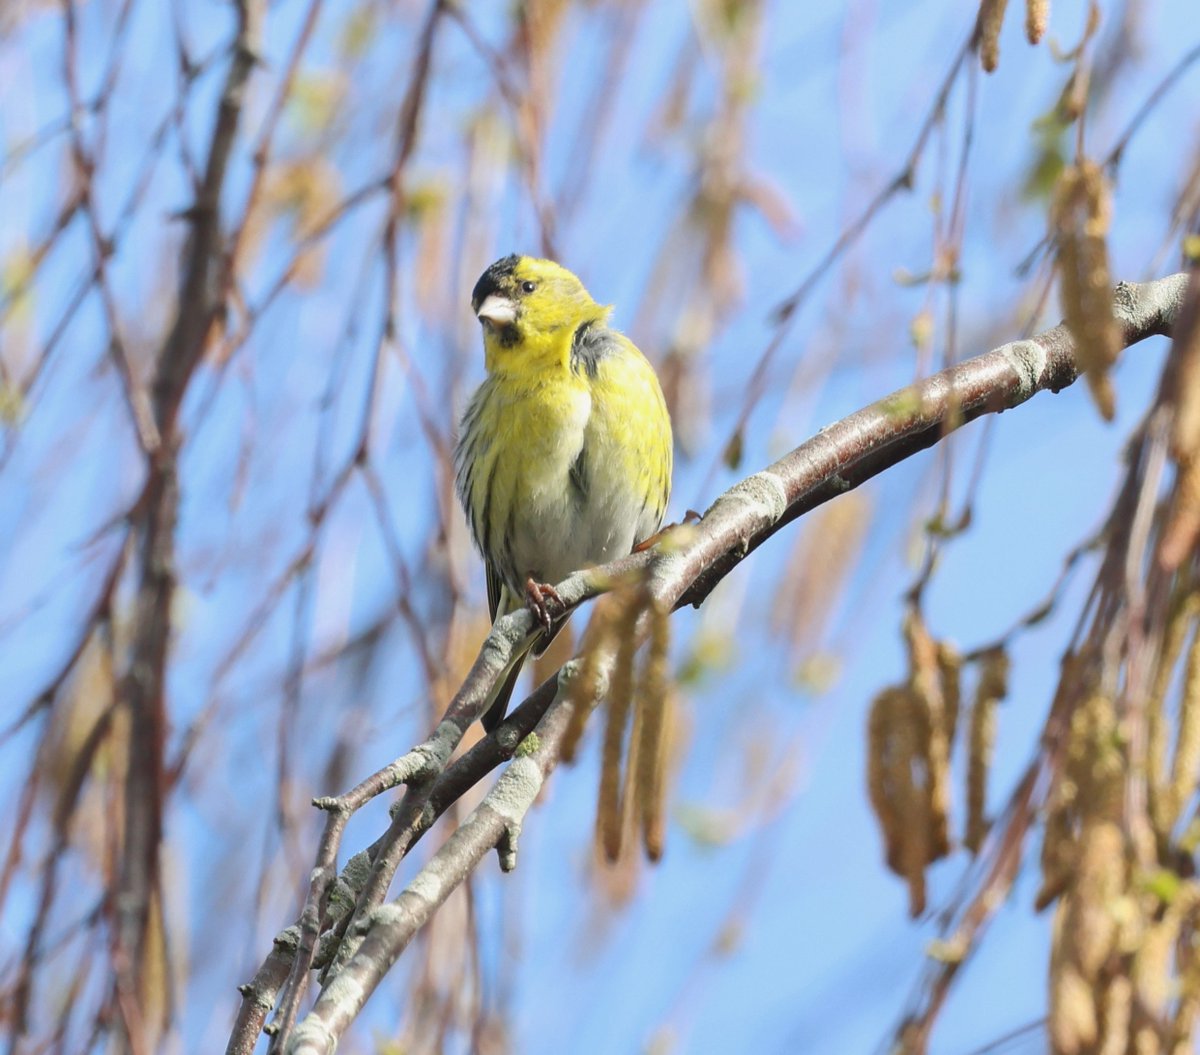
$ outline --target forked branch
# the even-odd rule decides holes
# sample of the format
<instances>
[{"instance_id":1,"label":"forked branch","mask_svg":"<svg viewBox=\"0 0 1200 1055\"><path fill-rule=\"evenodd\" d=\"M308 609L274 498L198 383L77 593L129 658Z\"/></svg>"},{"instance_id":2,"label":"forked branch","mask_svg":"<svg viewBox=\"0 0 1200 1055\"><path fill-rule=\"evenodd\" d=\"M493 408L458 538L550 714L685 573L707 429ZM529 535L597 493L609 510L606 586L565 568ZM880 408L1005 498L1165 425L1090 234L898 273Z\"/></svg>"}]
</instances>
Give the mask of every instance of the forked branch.
<instances>
[{"instance_id":1,"label":"forked branch","mask_svg":"<svg viewBox=\"0 0 1200 1055\"><path fill-rule=\"evenodd\" d=\"M428 739L342 797L317 803L331 814L302 920L303 971L293 969L280 1001L291 1010L298 1006L320 936L332 932L344 936L314 1007L287 1036L276 1036L275 1047L295 1055L333 1052L338 1040L417 930L492 848L499 848L504 869L515 864L516 833L543 780L556 763L568 707L553 678L541 686L503 725L450 767L447 763L469 725L483 712L490 689L535 626L524 609L497 622L458 692ZM654 601L669 609L702 602L717 583L764 541L806 512L925 449L976 417L1014 408L1041 391L1059 391L1078 379L1079 368L1071 333L1062 324L1032 338L1003 345L880 400L826 428L770 466L740 482L716 500L698 524L679 532L655 549L573 575L556 588L572 608L632 575L640 576ZM1185 296L1188 276L1181 274L1143 284L1119 284L1113 304L1125 347L1172 330ZM394 901L385 898L402 857L456 796L513 753L519 754L481 803ZM366 853L371 868L362 868L362 856L338 878L336 864L344 819L367 800L402 783L408 786L387 832ZM229 1052L250 1053L297 942L293 939L277 946L247 989ZM327 906L334 882L347 886L356 904L333 920ZM537 736L521 740L532 726Z\"/></svg>"}]
</instances>

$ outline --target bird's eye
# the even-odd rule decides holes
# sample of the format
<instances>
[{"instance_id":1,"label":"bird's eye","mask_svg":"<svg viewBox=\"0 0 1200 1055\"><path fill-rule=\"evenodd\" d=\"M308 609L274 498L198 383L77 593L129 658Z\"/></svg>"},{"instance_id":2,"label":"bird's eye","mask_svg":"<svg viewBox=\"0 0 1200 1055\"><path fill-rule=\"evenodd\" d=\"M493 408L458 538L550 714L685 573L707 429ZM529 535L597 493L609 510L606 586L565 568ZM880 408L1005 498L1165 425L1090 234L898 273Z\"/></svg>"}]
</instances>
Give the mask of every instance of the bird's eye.
<instances>
[{"instance_id":1,"label":"bird's eye","mask_svg":"<svg viewBox=\"0 0 1200 1055\"><path fill-rule=\"evenodd\" d=\"M524 293L529 294L533 293L536 288L536 282L526 280L521 284L521 288Z\"/></svg>"}]
</instances>

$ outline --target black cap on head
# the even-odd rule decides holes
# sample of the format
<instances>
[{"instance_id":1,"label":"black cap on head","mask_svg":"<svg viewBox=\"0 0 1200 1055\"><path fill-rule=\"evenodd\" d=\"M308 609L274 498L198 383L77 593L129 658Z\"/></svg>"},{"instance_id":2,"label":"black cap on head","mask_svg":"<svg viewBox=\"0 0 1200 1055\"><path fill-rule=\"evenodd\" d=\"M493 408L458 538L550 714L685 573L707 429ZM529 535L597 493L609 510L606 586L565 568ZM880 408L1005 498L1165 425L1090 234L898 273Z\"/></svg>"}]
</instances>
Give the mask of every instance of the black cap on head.
<instances>
[{"instance_id":1,"label":"black cap on head","mask_svg":"<svg viewBox=\"0 0 1200 1055\"><path fill-rule=\"evenodd\" d=\"M485 270L477 282L472 292L471 302L473 308L477 308L487 296L502 290L503 280L510 278L514 273L520 258L518 254L511 254L496 261Z\"/></svg>"}]
</instances>

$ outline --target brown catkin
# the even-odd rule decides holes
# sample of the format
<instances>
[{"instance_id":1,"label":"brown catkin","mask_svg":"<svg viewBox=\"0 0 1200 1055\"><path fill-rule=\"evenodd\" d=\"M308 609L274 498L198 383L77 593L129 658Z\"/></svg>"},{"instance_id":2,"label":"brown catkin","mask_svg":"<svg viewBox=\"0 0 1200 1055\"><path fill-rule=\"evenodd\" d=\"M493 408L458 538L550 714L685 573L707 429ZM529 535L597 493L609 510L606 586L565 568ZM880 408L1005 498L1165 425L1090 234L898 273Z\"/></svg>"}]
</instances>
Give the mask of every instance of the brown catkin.
<instances>
[{"instance_id":1,"label":"brown catkin","mask_svg":"<svg viewBox=\"0 0 1200 1055\"><path fill-rule=\"evenodd\" d=\"M130 741L130 719L126 708L112 709L117 690L114 662L113 626L105 619L90 635L51 713L50 725L42 741L38 766L53 788L53 824L57 835L66 840L69 825L80 823L80 809L88 802L77 776L101 766L117 773L127 770ZM83 824L81 831L88 833L87 841L99 857L105 853L105 824ZM99 821L116 821L105 810Z\"/></svg>"},{"instance_id":2,"label":"brown catkin","mask_svg":"<svg viewBox=\"0 0 1200 1055\"><path fill-rule=\"evenodd\" d=\"M986 784L994 746L996 721L996 699L987 696L977 701L971 712L967 780L967 818L963 844L975 856L983 844L989 825L986 815Z\"/></svg>"},{"instance_id":3,"label":"brown catkin","mask_svg":"<svg viewBox=\"0 0 1200 1055\"><path fill-rule=\"evenodd\" d=\"M1062 894L1068 884L1074 864L1076 849L1073 826L1067 805L1062 796L1061 784L1059 791L1051 800L1043 826L1043 837L1040 862L1042 875L1042 884L1035 899L1035 910L1040 912Z\"/></svg>"},{"instance_id":4,"label":"brown catkin","mask_svg":"<svg viewBox=\"0 0 1200 1055\"><path fill-rule=\"evenodd\" d=\"M980 678L970 716L968 736L967 791L967 816L964 844L973 855L979 852L988 828L986 813L986 786L994 749L997 705L1008 693L1009 657L1003 649L995 649L985 654L981 661Z\"/></svg>"},{"instance_id":5,"label":"brown catkin","mask_svg":"<svg viewBox=\"0 0 1200 1055\"><path fill-rule=\"evenodd\" d=\"M1079 1055L1093 1045L1098 1035L1097 1008L1092 986L1086 981L1064 952L1063 933L1067 925L1067 906L1061 901L1055 915L1051 954L1048 1029L1053 1055Z\"/></svg>"},{"instance_id":6,"label":"brown catkin","mask_svg":"<svg viewBox=\"0 0 1200 1055\"><path fill-rule=\"evenodd\" d=\"M1050 5L1049 0L1026 0L1026 9L1025 26L1026 36L1030 44L1037 45L1043 36L1047 25Z\"/></svg>"},{"instance_id":7,"label":"brown catkin","mask_svg":"<svg viewBox=\"0 0 1200 1055\"><path fill-rule=\"evenodd\" d=\"M1095 983L1105 962L1114 950L1117 936L1117 922L1113 911L1126 886L1125 846L1121 828L1115 821L1094 820L1085 824L1081 834L1077 870L1070 894L1064 900L1067 907L1062 936L1066 954L1086 981Z\"/></svg>"},{"instance_id":8,"label":"brown catkin","mask_svg":"<svg viewBox=\"0 0 1200 1055\"><path fill-rule=\"evenodd\" d=\"M1174 341L1167 374L1170 396L1175 408L1171 434L1171 454L1177 465L1178 473L1169 520L1159 545L1159 562L1167 570L1177 569L1195 550L1200 528L1200 271L1193 271L1189 289L1174 334Z\"/></svg>"},{"instance_id":9,"label":"brown catkin","mask_svg":"<svg viewBox=\"0 0 1200 1055\"><path fill-rule=\"evenodd\" d=\"M961 685L962 655L954 645L946 641L938 642L937 660L939 669L943 707L943 723L945 728L947 744L953 745L955 739L961 706Z\"/></svg>"},{"instance_id":10,"label":"brown catkin","mask_svg":"<svg viewBox=\"0 0 1200 1055\"><path fill-rule=\"evenodd\" d=\"M1164 1050L1161 1038L1157 1027L1143 1021L1135 1028L1132 1040L1132 1049L1133 1055L1161 1055ZM1188 1052L1179 1055L1194 1055L1189 1046Z\"/></svg>"},{"instance_id":11,"label":"brown catkin","mask_svg":"<svg viewBox=\"0 0 1200 1055\"><path fill-rule=\"evenodd\" d=\"M1072 966L1068 965L1052 980L1051 987L1049 1029L1055 1055L1080 1055L1094 1044L1098 1031L1097 1017L1094 997L1091 988Z\"/></svg>"},{"instance_id":12,"label":"brown catkin","mask_svg":"<svg viewBox=\"0 0 1200 1055\"><path fill-rule=\"evenodd\" d=\"M1160 919L1148 925L1135 951L1132 968L1132 976L1136 989L1139 1005L1155 1019L1162 1019L1175 986L1172 970L1181 930L1197 903L1197 893L1199 889L1194 881L1181 885Z\"/></svg>"},{"instance_id":13,"label":"brown catkin","mask_svg":"<svg viewBox=\"0 0 1200 1055\"><path fill-rule=\"evenodd\" d=\"M664 835L664 796L667 739L665 733L669 718L667 711L670 706L668 676L669 648L669 615L661 605L652 602L648 610L650 618L649 644L638 693L638 709L640 716L640 741L637 756L636 802L643 843L648 857L654 862L662 857Z\"/></svg>"},{"instance_id":14,"label":"brown catkin","mask_svg":"<svg viewBox=\"0 0 1200 1055\"><path fill-rule=\"evenodd\" d=\"M909 650L911 701L915 706L916 756L924 775L923 783L915 791L923 795L924 803L920 813L927 826L928 862L944 856L949 852L949 818L950 796L949 747L946 729L937 646L918 612L914 607L905 619L905 635Z\"/></svg>"},{"instance_id":15,"label":"brown catkin","mask_svg":"<svg viewBox=\"0 0 1200 1055\"><path fill-rule=\"evenodd\" d=\"M1121 739L1113 701L1103 694L1095 694L1077 708L1072 718L1067 750L1067 774L1077 789L1077 801L1088 817L1101 817L1114 820L1121 817L1125 770L1125 761L1120 745Z\"/></svg>"},{"instance_id":16,"label":"brown catkin","mask_svg":"<svg viewBox=\"0 0 1200 1055\"><path fill-rule=\"evenodd\" d=\"M1200 272L1193 272L1188 294L1174 333L1169 376L1175 408L1171 431L1171 454L1177 462L1182 463L1200 458Z\"/></svg>"},{"instance_id":17,"label":"brown catkin","mask_svg":"<svg viewBox=\"0 0 1200 1055\"><path fill-rule=\"evenodd\" d=\"M587 719L598 702L601 670L608 652L613 644L615 619L619 611L618 599L610 595L600 599L586 630L581 647L582 654L577 675L568 682L568 700L571 706L570 718L564 734L561 752L563 761L568 764L574 762Z\"/></svg>"},{"instance_id":18,"label":"brown catkin","mask_svg":"<svg viewBox=\"0 0 1200 1055\"><path fill-rule=\"evenodd\" d=\"M1193 633L1186 660L1178 714L1177 733L1171 769L1170 785L1164 798L1164 822L1168 831L1178 820L1181 812L1195 790L1200 773L1200 625Z\"/></svg>"},{"instance_id":19,"label":"brown catkin","mask_svg":"<svg viewBox=\"0 0 1200 1055\"><path fill-rule=\"evenodd\" d=\"M1042 911L1064 892L1074 871L1077 852L1076 836L1078 815L1079 789L1073 769L1074 753L1080 751L1079 742L1086 738L1086 729L1080 720L1078 707L1073 715L1067 738L1067 757L1063 766L1056 775L1047 796L1041 853L1042 885L1035 899L1035 910ZM1062 670L1051 709L1052 714L1067 707L1067 700L1080 690L1081 662L1078 656L1069 654L1063 659Z\"/></svg>"},{"instance_id":20,"label":"brown catkin","mask_svg":"<svg viewBox=\"0 0 1200 1055\"><path fill-rule=\"evenodd\" d=\"M1103 994L1101 1010L1101 1028L1102 1038L1097 1055L1125 1055L1129 1048L1133 988L1128 978L1123 975L1117 975L1111 979Z\"/></svg>"},{"instance_id":21,"label":"brown catkin","mask_svg":"<svg viewBox=\"0 0 1200 1055\"><path fill-rule=\"evenodd\" d=\"M610 864L638 855L633 851L637 841L637 830L639 826L639 791L638 784L641 774L641 762L642 732L645 714L640 695L640 686L635 686L631 699L627 723L629 727L628 746L624 762L620 795L620 837L618 843L618 858L606 858ZM606 845L605 850L606 856L609 849ZM636 866L632 871L636 876Z\"/></svg>"},{"instance_id":22,"label":"brown catkin","mask_svg":"<svg viewBox=\"0 0 1200 1055\"><path fill-rule=\"evenodd\" d=\"M1110 421L1115 413L1115 396L1109 372L1121 349L1121 335L1113 313L1113 294L1106 239L1111 220L1111 203L1109 191L1102 169L1095 162L1083 161L1079 165L1066 168L1060 177L1051 209L1051 220L1057 240L1061 298L1067 325L1075 342L1076 357L1102 416Z\"/></svg>"},{"instance_id":23,"label":"brown catkin","mask_svg":"<svg viewBox=\"0 0 1200 1055\"><path fill-rule=\"evenodd\" d=\"M1171 605L1146 706L1147 748L1147 796L1152 823L1159 838L1165 843L1174 822L1167 812L1170 786L1167 777L1167 754L1168 732L1165 708L1167 695L1176 665L1189 631L1200 607L1200 593L1189 586L1186 594Z\"/></svg>"},{"instance_id":24,"label":"brown catkin","mask_svg":"<svg viewBox=\"0 0 1200 1055\"><path fill-rule=\"evenodd\" d=\"M892 757L894 750L890 735L894 720L893 713L896 708L894 697L905 690L895 686L884 689L872 699L868 714L868 729L867 776L869 801L881 831L885 848L885 858L890 871L899 872L900 820L895 796L894 777L895 764Z\"/></svg>"},{"instance_id":25,"label":"brown catkin","mask_svg":"<svg viewBox=\"0 0 1200 1055\"><path fill-rule=\"evenodd\" d=\"M1200 960L1194 939L1188 942L1181 942L1178 946L1178 997L1171 1023L1171 1044L1168 1049L1172 1055L1194 1055L1194 1035L1200 1022ZM1189 923L1194 935L1196 927L1200 922L1196 918L1195 902L1193 901Z\"/></svg>"},{"instance_id":26,"label":"brown catkin","mask_svg":"<svg viewBox=\"0 0 1200 1055\"><path fill-rule=\"evenodd\" d=\"M598 842L607 860L613 863L619 858L622 844L621 765L625 735L632 703L634 677L633 672L638 604L632 595L622 606L620 613L614 620L613 630L617 640L617 651L610 680L607 716L602 750L596 826Z\"/></svg>"},{"instance_id":27,"label":"brown catkin","mask_svg":"<svg viewBox=\"0 0 1200 1055\"><path fill-rule=\"evenodd\" d=\"M928 760L920 743L918 728L926 713L923 702L910 688L902 698L904 709L900 714L895 733L897 748L895 761L903 767L893 776L899 795L902 841L900 847L900 865L909 889L909 913L914 919L924 912L926 904L925 868L933 858L933 840L935 829L930 811L931 802L927 786L918 785L913 772Z\"/></svg>"},{"instance_id":28,"label":"brown catkin","mask_svg":"<svg viewBox=\"0 0 1200 1055\"><path fill-rule=\"evenodd\" d=\"M1002 648L995 648L984 654L980 661L980 679L977 688L977 698L989 697L998 700L1006 698L1008 693L1010 662L1007 652Z\"/></svg>"},{"instance_id":29,"label":"brown catkin","mask_svg":"<svg viewBox=\"0 0 1200 1055\"><path fill-rule=\"evenodd\" d=\"M906 807L911 796L914 739L910 726L910 715L913 709L910 687L904 685L885 688L871 702L868 730L868 783L869 797L883 836L887 866L897 875L905 875L905 851L909 822Z\"/></svg>"},{"instance_id":30,"label":"brown catkin","mask_svg":"<svg viewBox=\"0 0 1200 1055\"><path fill-rule=\"evenodd\" d=\"M991 73L997 68L999 55L999 39L1008 0L981 0L976 29L976 39L982 66L985 72Z\"/></svg>"},{"instance_id":31,"label":"brown catkin","mask_svg":"<svg viewBox=\"0 0 1200 1055\"><path fill-rule=\"evenodd\" d=\"M1195 551L1197 538L1200 533L1200 458L1180 465L1171 506L1169 519L1158 548L1159 563L1167 570L1175 570Z\"/></svg>"},{"instance_id":32,"label":"brown catkin","mask_svg":"<svg viewBox=\"0 0 1200 1055\"><path fill-rule=\"evenodd\" d=\"M856 567L856 558L866 538L870 522L871 503L863 491L851 491L840 500L821 507L798 538L771 605L770 624L773 633L787 634L798 650L809 651L838 599L852 570Z\"/></svg>"}]
</instances>

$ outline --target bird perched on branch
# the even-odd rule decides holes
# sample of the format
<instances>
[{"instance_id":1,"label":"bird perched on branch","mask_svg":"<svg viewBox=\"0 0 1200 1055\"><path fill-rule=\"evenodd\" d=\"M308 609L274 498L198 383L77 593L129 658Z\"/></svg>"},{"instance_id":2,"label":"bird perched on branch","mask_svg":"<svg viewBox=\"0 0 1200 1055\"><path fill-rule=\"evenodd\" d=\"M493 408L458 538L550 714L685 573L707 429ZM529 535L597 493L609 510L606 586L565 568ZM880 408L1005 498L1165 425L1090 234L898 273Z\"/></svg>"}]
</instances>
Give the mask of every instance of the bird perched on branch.
<instances>
[{"instance_id":1,"label":"bird perched on branch","mask_svg":"<svg viewBox=\"0 0 1200 1055\"><path fill-rule=\"evenodd\" d=\"M527 603L542 627L512 662L482 720L489 731L501 722L528 649L543 651L562 624L562 602L553 585L577 570L624 556L660 529L670 492L673 446L670 420L658 380L650 364L628 338L607 326L611 308L596 303L576 276L553 261L510 255L488 266L473 290L471 305L482 325L487 378L473 396L464 415L455 452L456 484L472 533L485 561L489 605L493 621Z\"/></svg>"}]
</instances>

